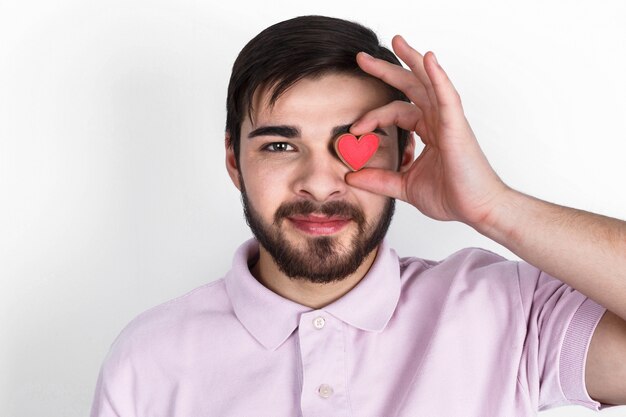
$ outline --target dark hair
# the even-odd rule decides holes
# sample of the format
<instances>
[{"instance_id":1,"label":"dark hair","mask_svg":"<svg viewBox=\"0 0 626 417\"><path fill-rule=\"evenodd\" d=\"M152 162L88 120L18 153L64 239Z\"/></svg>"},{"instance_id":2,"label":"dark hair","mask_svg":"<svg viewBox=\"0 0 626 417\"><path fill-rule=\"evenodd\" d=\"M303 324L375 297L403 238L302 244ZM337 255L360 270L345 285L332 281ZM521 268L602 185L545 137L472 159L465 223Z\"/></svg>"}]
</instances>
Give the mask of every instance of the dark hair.
<instances>
[{"instance_id":1,"label":"dark hair","mask_svg":"<svg viewBox=\"0 0 626 417\"><path fill-rule=\"evenodd\" d=\"M391 51L379 44L378 38L372 30L354 22L323 16L301 16L269 26L251 40L241 51L234 63L228 88L226 130L230 136L228 146L232 146L238 163L241 126L245 116L251 117L253 96L257 89L271 87L270 105L273 105L284 91L301 79L321 76L330 73L343 73L363 77L372 77L360 69L356 61L356 54L361 51L397 65L402 65ZM390 101L397 100L410 101L403 93L395 88L380 82L389 89ZM406 145L409 132L398 127L400 156Z\"/></svg>"}]
</instances>

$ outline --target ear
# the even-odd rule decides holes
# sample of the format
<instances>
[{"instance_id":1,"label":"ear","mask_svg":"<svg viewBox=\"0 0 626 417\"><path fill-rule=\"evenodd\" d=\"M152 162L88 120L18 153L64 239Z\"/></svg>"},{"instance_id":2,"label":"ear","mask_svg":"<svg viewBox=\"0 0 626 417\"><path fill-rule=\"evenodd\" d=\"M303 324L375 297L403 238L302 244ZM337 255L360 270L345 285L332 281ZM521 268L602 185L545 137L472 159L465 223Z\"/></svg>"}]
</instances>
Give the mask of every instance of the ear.
<instances>
[{"instance_id":1,"label":"ear","mask_svg":"<svg viewBox=\"0 0 626 417\"><path fill-rule=\"evenodd\" d=\"M237 161L231 141L230 133L227 130L225 137L225 162L228 173L234 185L241 191L241 187L239 179L239 169L237 163Z\"/></svg>"},{"instance_id":2,"label":"ear","mask_svg":"<svg viewBox=\"0 0 626 417\"><path fill-rule=\"evenodd\" d=\"M414 160L415 144L415 135L411 132L407 139L407 143L404 150L402 154L402 158L400 164L399 171L404 172L408 170L411 166Z\"/></svg>"}]
</instances>

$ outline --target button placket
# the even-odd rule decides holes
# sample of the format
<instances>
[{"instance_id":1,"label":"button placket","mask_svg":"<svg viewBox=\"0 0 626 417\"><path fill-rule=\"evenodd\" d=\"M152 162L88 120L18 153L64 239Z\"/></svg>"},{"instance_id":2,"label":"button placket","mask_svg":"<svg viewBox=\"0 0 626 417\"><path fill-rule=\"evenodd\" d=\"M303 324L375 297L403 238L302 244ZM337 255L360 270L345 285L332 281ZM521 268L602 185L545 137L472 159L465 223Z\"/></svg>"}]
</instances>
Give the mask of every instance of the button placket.
<instances>
[{"instance_id":1,"label":"button placket","mask_svg":"<svg viewBox=\"0 0 626 417\"><path fill-rule=\"evenodd\" d=\"M345 352L343 328L343 324L321 309L301 314L299 332L299 344L302 363L302 379L301 408L303 417L330 415L334 417L344 417L350 415L345 383Z\"/></svg>"}]
</instances>

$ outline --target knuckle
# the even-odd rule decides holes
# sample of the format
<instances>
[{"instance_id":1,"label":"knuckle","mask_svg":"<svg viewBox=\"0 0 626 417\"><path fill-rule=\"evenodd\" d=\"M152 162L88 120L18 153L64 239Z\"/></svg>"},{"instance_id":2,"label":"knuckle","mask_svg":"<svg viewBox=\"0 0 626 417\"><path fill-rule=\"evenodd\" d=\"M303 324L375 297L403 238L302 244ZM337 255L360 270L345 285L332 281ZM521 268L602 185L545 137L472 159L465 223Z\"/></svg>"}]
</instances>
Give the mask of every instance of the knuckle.
<instances>
[{"instance_id":1,"label":"knuckle","mask_svg":"<svg viewBox=\"0 0 626 417\"><path fill-rule=\"evenodd\" d=\"M419 90L418 86L411 84L413 85L409 85L406 89L406 92L407 96L411 97L412 96L417 96L418 92L419 94Z\"/></svg>"},{"instance_id":2,"label":"knuckle","mask_svg":"<svg viewBox=\"0 0 626 417\"><path fill-rule=\"evenodd\" d=\"M462 105L461 98L460 94L454 88L452 96L453 103L459 106L461 106Z\"/></svg>"}]
</instances>

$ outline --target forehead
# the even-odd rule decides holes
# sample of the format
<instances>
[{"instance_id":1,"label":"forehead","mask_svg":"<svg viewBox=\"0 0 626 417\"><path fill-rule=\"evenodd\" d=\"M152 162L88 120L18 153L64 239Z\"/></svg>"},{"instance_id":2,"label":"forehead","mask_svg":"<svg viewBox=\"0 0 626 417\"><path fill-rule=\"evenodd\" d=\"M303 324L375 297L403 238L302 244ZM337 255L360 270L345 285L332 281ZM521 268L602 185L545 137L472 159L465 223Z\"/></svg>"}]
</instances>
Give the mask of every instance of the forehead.
<instances>
[{"instance_id":1,"label":"forehead","mask_svg":"<svg viewBox=\"0 0 626 417\"><path fill-rule=\"evenodd\" d=\"M389 102L390 96L389 91L380 80L369 77L333 73L315 77L311 77L300 80L283 92L273 104L269 102L273 91L271 87L257 90L253 97L251 115L253 119L246 118L242 126L259 126L271 123L295 123L299 120L315 123L331 124L340 121L350 123L366 112Z\"/></svg>"}]
</instances>

